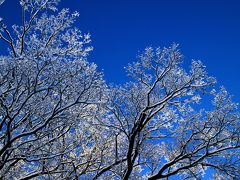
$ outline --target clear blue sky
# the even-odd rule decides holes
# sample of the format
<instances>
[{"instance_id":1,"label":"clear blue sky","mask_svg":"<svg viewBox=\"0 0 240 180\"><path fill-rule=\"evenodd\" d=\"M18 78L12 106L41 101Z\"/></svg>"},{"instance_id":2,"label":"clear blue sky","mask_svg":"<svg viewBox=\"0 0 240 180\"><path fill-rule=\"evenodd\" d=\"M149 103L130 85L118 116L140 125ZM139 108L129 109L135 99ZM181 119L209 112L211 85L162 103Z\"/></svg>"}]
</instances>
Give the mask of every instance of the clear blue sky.
<instances>
[{"instance_id":1,"label":"clear blue sky","mask_svg":"<svg viewBox=\"0 0 240 180\"><path fill-rule=\"evenodd\" d=\"M240 101L240 1L236 0L62 0L60 7L69 7L72 11L76 10L80 12L80 17L76 24L82 31L91 33L94 50L90 57L90 61L96 62L100 69L104 69L105 77L109 82L121 83L126 80L125 70L123 68L128 63L134 61L137 54L147 46L151 45L156 46L168 46L173 42L179 43L181 50L185 57L185 64L188 65L192 58L201 59L207 67L209 73L217 78L220 85L224 85L231 93L235 95L236 100ZM7 0L0 9L0 16L5 17L6 21L13 23L20 20L20 13L18 0Z\"/></svg>"}]
</instances>

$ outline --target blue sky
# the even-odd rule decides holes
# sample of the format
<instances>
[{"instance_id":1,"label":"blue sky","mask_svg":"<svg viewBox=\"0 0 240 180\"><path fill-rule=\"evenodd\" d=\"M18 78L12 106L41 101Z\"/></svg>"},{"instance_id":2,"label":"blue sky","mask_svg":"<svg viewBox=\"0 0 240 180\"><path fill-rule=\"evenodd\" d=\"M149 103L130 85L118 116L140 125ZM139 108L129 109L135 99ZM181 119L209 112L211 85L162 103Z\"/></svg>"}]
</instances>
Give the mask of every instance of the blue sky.
<instances>
[{"instance_id":1,"label":"blue sky","mask_svg":"<svg viewBox=\"0 0 240 180\"><path fill-rule=\"evenodd\" d=\"M220 85L224 85L235 97L236 100L240 101L240 5L240 1L236 0L138 0L62 0L59 8L66 7L80 12L80 16L76 24L83 32L89 32L92 36L92 44L95 50L91 53L90 60L96 62L100 69L104 69L105 78L108 82L121 83L126 81L126 74L124 68L129 62L135 61L136 55L146 47L150 45L163 47L175 42L180 44L180 48L185 58L185 63L187 67L193 58L202 60L207 67L209 74L216 77ZM2 7L0 7L0 14L9 24L19 22L20 18L20 12L18 0L6 0Z\"/></svg>"}]
</instances>

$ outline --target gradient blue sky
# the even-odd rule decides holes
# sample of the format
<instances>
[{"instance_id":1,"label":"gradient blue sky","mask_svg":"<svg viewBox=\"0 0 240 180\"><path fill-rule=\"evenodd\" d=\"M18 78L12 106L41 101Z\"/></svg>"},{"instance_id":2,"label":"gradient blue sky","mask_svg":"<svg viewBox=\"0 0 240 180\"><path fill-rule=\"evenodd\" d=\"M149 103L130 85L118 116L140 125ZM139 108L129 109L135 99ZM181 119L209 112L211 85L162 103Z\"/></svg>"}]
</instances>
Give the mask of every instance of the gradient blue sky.
<instances>
[{"instance_id":1,"label":"gradient blue sky","mask_svg":"<svg viewBox=\"0 0 240 180\"><path fill-rule=\"evenodd\" d=\"M240 1L236 0L62 0L59 8L66 7L80 12L80 16L76 24L82 31L91 33L94 50L91 54L90 61L96 62L100 69L104 69L105 78L110 82L121 83L126 80L125 71L123 67L135 60L137 54L147 46L168 46L173 42L179 43L181 51L184 54L186 67L190 63L192 58L202 60L207 67L209 73L217 78L219 85L223 85L234 95L236 100L240 101ZM0 16L10 23L19 22L20 18L20 12L18 0L6 0L2 7L0 7Z\"/></svg>"}]
</instances>

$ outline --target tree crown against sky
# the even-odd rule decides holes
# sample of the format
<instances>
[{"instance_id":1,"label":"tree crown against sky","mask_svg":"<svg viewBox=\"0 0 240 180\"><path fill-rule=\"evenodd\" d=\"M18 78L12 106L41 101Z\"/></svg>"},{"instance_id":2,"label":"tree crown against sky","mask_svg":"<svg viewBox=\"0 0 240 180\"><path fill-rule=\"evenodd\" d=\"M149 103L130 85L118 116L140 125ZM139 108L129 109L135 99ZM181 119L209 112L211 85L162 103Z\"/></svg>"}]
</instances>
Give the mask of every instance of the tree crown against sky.
<instances>
[{"instance_id":1,"label":"tree crown against sky","mask_svg":"<svg viewBox=\"0 0 240 180\"><path fill-rule=\"evenodd\" d=\"M215 78L209 76L204 65L198 60L193 60L188 71L183 67L183 57L176 43L167 48L159 48L147 47L138 57L136 61L125 67L131 81L118 85L108 85L94 63L89 63L87 57L91 50L89 34L83 34L78 28L74 27L74 23L79 14L76 12L70 13L68 9L57 10L59 0L21 0L20 5L22 9L22 21L9 28L1 18L0 34L1 40L8 45L9 53L0 57L0 174L3 179L15 178L20 179L42 178L51 179L108 179L135 179L188 178L199 179L205 177L212 177L216 179L238 179L240 174L240 160L239 156L240 140L239 130L240 126L238 105L232 101L231 97L223 86L218 92L212 88L216 83ZM201 98L211 98L213 103L205 111Z\"/></svg>"}]
</instances>

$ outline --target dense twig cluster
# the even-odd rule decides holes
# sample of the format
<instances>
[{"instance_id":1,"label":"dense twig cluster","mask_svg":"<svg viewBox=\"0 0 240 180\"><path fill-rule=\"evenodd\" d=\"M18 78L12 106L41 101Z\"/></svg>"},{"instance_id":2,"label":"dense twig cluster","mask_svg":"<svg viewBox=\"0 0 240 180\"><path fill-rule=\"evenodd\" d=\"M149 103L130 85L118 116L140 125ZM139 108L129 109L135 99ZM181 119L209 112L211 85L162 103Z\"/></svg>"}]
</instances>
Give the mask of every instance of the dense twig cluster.
<instances>
[{"instance_id":1,"label":"dense twig cluster","mask_svg":"<svg viewBox=\"0 0 240 180\"><path fill-rule=\"evenodd\" d=\"M240 124L237 104L232 102L230 97L226 90L222 87L219 92L211 90L216 80L208 75L202 63L194 59L188 72L183 68L181 55L176 44L164 49L149 47L138 57L138 61L128 65L127 70L133 81L117 86L107 86L102 77L102 73L97 71L96 65L87 61L86 57L91 50L89 35L81 33L77 28L73 28L73 24L79 13L70 14L68 9L57 10L58 0L21 0L20 4L22 8L22 25L14 25L12 31L0 20L0 39L9 45L9 54L0 58L0 179L7 179L13 178L22 179L27 179L43 177L49 179L141 179L158 179L176 176L182 179L192 178L199 179L210 169L216 170L215 178L227 177L238 180L240 165L239 159L240 137ZM212 110L200 109L201 98L206 94L213 95Z\"/></svg>"}]
</instances>

